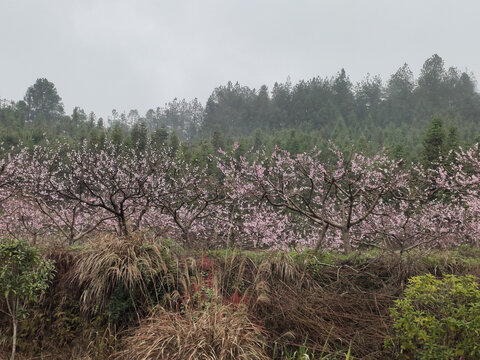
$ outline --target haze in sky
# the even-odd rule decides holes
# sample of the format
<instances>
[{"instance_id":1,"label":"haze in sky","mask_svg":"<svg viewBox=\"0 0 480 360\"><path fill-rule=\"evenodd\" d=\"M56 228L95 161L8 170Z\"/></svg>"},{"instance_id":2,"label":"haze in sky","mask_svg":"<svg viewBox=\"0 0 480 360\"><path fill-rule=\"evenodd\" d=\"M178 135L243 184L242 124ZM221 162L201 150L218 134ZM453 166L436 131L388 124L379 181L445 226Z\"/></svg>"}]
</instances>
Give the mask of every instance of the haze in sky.
<instances>
[{"instance_id":1,"label":"haze in sky","mask_svg":"<svg viewBox=\"0 0 480 360\"><path fill-rule=\"evenodd\" d=\"M480 74L480 50L478 42L480 3L474 0L407 0L401 1L367 0L165 0L1 0L0 5L0 31L2 35L0 63L0 98L22 100L26 90L38 78L44 77L53 82L63 99L67 114L77 105L100 116L108 116L114 108L121 112L136 108L142 113L177 98L197 98L204 104L215 87L232 80L257 89L264 83L271 88L275 81L284 82L290 75L292 82L317 76L332 77L343 67L353 82L361 80L367 73L378 74L385 80L406 61L417 75L423 62L436 52L445 60L445 65Z\"/></svg>"}]
</instances>

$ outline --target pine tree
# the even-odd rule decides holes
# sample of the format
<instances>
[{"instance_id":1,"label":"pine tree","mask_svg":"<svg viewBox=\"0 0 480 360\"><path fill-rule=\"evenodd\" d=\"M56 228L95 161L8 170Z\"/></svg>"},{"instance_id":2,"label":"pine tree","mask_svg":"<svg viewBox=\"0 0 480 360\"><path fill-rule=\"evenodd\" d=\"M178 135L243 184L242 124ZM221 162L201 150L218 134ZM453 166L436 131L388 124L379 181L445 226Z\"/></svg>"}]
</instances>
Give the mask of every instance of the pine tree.
<instances>
[{"instance_id":1,"label":"pine tree","mask_svg":"<svg viewBox=\"0 0 480 360\"><path fill-rule=\"evenodd\" d=\"M115 122L111 132L111 139L114 145L119 146L123 143L123 132L121 126L118 122Z\"/></svg>"},{"instance_id":2,"label":"pine tree","mask_svg":"<svg viewBox=\"0 0 480 360\"><path fill-rule=\"evenodd\" d=\"M454 126L450 126L448 130L448 134L446 140L446 146L447 160L449 164L455 162L455 151L457 151L459 147L459 142L458 129Z\"/></svg>"},{"instance_id":3,"label":"pine tree","mask_svg":"<svg viewBox=\"0 0 480 360\"><path fill-rule=\"evenodd\" d=\"M423 161L426 167L430 168L435 166L434 164L438 162L440 158L444 156L445 150L446 136L445 131L443 125L443 121L440 117L436 116L432 119L430 126L425 134L424 138Z\"/></svg>"},{"instance_id":4,"label":"pine tree","mask_svg":"<svg viewBox=\"0 0 480 360\"><path fill-rule=\"evenodd\" d=\"M151 138L153 146L159 149L165 146L167 142L168 138L168 132L164 124L163 126L158 127L152 135Z\"/></svg>"}]
</instances>

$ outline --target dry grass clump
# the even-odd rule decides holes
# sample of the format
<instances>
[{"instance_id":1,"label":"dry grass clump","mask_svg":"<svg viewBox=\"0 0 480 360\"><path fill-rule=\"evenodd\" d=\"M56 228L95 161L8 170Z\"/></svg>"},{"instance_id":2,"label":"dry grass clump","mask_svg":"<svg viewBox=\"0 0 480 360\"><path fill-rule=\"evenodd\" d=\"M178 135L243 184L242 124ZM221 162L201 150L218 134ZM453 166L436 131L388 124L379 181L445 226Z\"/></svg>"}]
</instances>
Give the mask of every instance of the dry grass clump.
<instances>
[{"instance_id":1,"label":"dry grass clump","mask_svg":"<svg viewBox=\"0 0 480 360\"><path fill-rule=\"evenodd\" d=\"M298 348L305 345L310 351L325 354L334 354L341 350L345 351L351 347L352 354L364 358L381 358L382 345L389 328L388 308L393 303L392 289L384 287L381 280L374 274L368 274L353 267L337 265L323 266L317 270L321 275L320 280L312 275L311 269L293 259L287 254L281 254L265 259L259 264L254 283L251 287L250 294L251 310L255 317L261 320L264 327L268 332L269 343L281 348Z\"/></svg>"},{"instance_id":2,"label":"dry grass clump","mask_svg":"<svg viewBox=\"0 0 480 360\"><path fill-rule=\"evenodd\" d=\"M189 310L183 315L176 313L168 312L162 308L157 309L150 318L142 322L140 326L124 342L125 350L112 356L116 359L141 360L201 360L265 360L269 359L265 352L263 335L261 329L249 320L246 311L229 306L211 303L205 310Z\"/></svg>"},{"instance_id":3,"label":"dry grass clump","mask_svg":"<svg viewBox=\"0 0 480 360\"><path fill-rule=\"evenodd\" d=\"M113 291L119 287L126 291L132 300L146 307L151 304L152 288L154 296L163 293L165 286L172 282L170 269L172 258L170 250L155 239L141 234L125 238L107 235L91 240L78 255L72 277L73 282L83 289L81 300L82 310L93 313L102 311L107 304Z\"/></svg>"}]
</instances>

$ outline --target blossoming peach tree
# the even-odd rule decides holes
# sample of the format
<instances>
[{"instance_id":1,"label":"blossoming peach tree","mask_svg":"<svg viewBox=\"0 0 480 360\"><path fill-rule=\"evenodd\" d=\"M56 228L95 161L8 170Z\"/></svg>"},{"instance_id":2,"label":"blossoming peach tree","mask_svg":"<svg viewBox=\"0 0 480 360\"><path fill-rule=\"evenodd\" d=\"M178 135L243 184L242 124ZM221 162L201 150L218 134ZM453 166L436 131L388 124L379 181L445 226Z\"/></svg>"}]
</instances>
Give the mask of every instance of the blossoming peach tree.
<instances>
[{"instance_id":1,"label":"blossoming peach tree","mask_svg":"<svg viewBox=\"0 0 480 360\"><path fill-rule=\"evenodd\" d=\"M147 143L143 152L106 142L102 147L89 146L86 142L76 147L63 144L19 150L0 159L0 235L34 240L48 236L60 237L71 244L97 232L114 232L121 236L128 236L138 230L154 231L160 235L174 238L188 246L235 246L270 248L301 247L339 249L349 252L355 247L368 246L404 251L419 247L432 247L454 245L464 241L477 242L480 234L478 217L480 210L480 157L478 146L467 150L459 149L453 163L426 171L415 165L409 171L401 162L390 159L384 150L373 156L354 154L347 156L332 145L329 151L322 153L315 149L308 153L292 154L277 147L272 153L260 150L239 153L238 145L229 153L222 150L210 161L217 164L219 173L206 166L194 166L167 149L159 150Z\"/></svg>"},{"instance_id":2,"label":"blossoming peach tree","mask_svg":"<svg viewBox=\"0 0 480 360\"><path fill-rule=\"evenodd\" d=\"M226 178L230 180L230 191L248 213L253 214L252 201L263 201L263 205L257 206L256 210L264 213L267 205L267 212L283 214L277 217L279 224L289 222L294 218L300 218L317 228L316 232L308 232L309 241L304 242L319 248L323 246L337 247L341 245L346 253L352 250L352 241L358 241L355 235L359 226L373 215L376 208L381 204L382 198L399 191L407 186L407 177L397 162L389 159L384 152L372 157L354 154L350 161L346 161L343 154L332 146L333 161L323 161L320 152L315 150L308 154L292 155L286 151L277 148L269 157L263 152L256 152L249 161L246 156L241 156L237 159L231 156L219 165ZM291 231L298 235L302 233L300 228L305 226L300 220L301 227ZM285 225L275 226L283 231ZM257 221L265 217L258 215ZM256 228L261 228L263 224L257 224ZM311 240L313 234L317 237Z\"/></svg>"}]
</instances>

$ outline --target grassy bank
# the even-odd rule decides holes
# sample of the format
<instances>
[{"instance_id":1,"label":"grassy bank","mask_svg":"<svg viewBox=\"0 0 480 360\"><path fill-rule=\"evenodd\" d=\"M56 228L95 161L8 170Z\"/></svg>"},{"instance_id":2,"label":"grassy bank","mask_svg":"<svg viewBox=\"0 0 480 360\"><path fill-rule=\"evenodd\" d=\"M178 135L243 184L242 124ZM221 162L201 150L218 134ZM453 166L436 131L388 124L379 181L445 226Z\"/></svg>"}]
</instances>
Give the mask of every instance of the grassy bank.
<instances>
[{"instance_id":1,"label":"grassy bank","mask_svg":"<svg viewBox=\"0 0 480 360\"><path fill-rule=\"evenodd\" d=\"M21 321L19 333L19 359L179 359L207 357L213 359L358 359L390 359L398 355L399 347L384 347L394 335L390 311L396 299L401 298L409 279L414 275L432 274L440 279L448 274L480 276L480 249L464 247L453 250L414 252L403 254L360 251L347 255L330 252L290 252L222 250L216 251L187 251L168 241L160 241L145 235L129 239L103 237L81 246L71 247L49 244L42 247L44 256L55 261L56 272L54 280L40 302L31 306L27 318ZM0 346L6 359L9 350L11 330L8 317L2 312L0 316Z\"/></svg>"}]
</instances>

